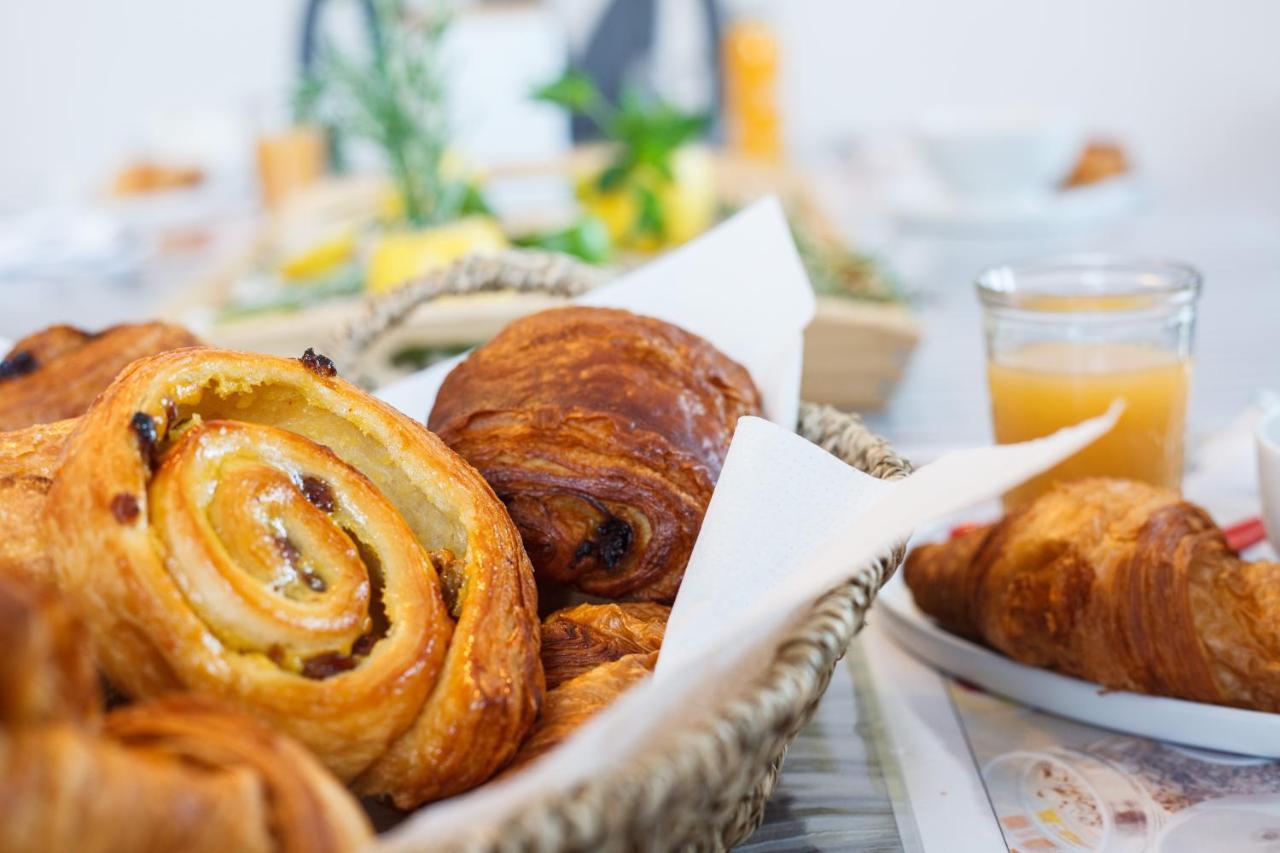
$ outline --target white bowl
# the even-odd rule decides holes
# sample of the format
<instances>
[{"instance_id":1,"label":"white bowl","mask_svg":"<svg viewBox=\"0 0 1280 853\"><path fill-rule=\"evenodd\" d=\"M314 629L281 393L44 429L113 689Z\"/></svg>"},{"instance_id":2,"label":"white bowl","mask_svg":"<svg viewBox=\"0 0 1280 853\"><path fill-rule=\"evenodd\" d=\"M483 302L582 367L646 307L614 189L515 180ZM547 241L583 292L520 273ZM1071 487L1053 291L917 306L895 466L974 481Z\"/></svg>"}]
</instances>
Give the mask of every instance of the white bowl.
<instances>
[{"instance_id":1,"label":"white bowl","mask_svg":"<svg viewBox=\"0 0 1280 853\"><path fill-rule=\"evenodd\" d=\"M957 195L970 201L1005 204L1039 200L1056 191L1077 160L1085 141L1084 134L1072 123L1062 120L989 120L951 117L931 120L920 129L919 138L924 151L942 180Z\"/></svg>"},{"instance_id":2,"label":"white bowl","mask_svg":"<svg viewBox=\"0 0 1280 853\"><path fill-rule=\"evenodd\" d=\"M1255 433L1260 491L1263 520L1271 547L1280 554L1280 406L1275 406L1259 420Z\"/></svg>"}]
</instances>

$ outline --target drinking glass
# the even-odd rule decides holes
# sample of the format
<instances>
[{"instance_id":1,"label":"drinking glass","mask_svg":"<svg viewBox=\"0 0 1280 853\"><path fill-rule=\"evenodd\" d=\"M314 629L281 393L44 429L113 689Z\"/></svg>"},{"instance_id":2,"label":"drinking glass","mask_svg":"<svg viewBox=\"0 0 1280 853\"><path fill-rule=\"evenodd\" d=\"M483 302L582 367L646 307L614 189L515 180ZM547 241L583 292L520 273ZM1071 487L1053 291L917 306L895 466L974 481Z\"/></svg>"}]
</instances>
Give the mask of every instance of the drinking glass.
<instances>
[{"instance_id":1,"label":"drinking glass","mask_svg":"<svg viewBox=\"0 0 1280 853\"><path fill-rule=\"evenodd\" d=\"M1127 407L1113 430L1068 460L1004 496L1006 510L1031 499L1056 482L1090 476L1104 476L1133 479L1175 489L1180 486L1183 468L1185 420L1192 367L1192 340L1201 276L1194 268L1178 262L1107 255L1085 255L989 269L980 274L976 285L983 309L992 415L997 442L1008 443L1037 438L1104 412L1115 398L1123 399Z\"/></svg>"}]
</instances>

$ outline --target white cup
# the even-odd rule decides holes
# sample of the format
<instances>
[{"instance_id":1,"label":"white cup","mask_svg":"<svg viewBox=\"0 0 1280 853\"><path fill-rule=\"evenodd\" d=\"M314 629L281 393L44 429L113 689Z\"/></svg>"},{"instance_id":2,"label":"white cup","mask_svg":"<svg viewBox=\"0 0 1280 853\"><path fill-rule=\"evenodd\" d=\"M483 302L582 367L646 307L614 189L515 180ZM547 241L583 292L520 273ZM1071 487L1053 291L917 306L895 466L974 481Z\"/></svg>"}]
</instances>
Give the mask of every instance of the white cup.
<instances>
[{"instance_id":1,"label":"white cup","mask_svg":"<svg viewBox=\"0 0 1280 853\"><path fill-rule=\"evenodd\" d=\"M1273 549L1280 553L1280 406L1272 408L1260 419L1255 432L1262 514L1269 541Z\"/></svg>"}]
</instances>

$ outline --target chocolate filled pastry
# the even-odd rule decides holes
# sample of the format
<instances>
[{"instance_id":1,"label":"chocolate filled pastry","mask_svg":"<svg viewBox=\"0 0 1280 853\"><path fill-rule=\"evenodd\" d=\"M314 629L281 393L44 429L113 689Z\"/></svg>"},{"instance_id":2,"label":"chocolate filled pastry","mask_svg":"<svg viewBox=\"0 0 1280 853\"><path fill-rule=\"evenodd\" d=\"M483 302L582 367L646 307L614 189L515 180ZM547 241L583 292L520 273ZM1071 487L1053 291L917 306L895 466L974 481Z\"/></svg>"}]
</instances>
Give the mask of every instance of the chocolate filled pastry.
<instances>
[{"instance_id":1,"label":"chocolate filled pastry","mask_svg":"<svg viewBox=\"0 0 1280 853\"><path fill-rule=\"evenodd\" d=\"M905 578L918 606L948 631L985 643L1021 663L1048 668L1117 689L1280 713L1280 563L1242 561L1228 545L1222 532L1202 509L1181 500L1175 492L1131 481L1090 478L1060 485L992 525L976 528L946 542L918 547L905 560Z\"/></svg>"},{"instance_id":2,"label":"chocolate filled pastry","mask_svg":"<svg viewBox=\"0 0 1280 853\"><path fill-rule=\"evenodd\" d=\"M658 604L637 602L616 604L584 604L563 609L548 616L542 626L542 658L548 686L546 703L533 730L506 772L514 772L561 743L592 717L607 707L623 693L654 670L671 608Z\"/></svg>"},{"instance_id":3,"label":"chocolate filled pastry","mask_svg":"<svg viewBox=\"0 0 1280 853\"><path fill-rule=\"evenodd\" d=\"M0 363L0 431L7 431L79 416L127 364L140 357L178 348L199 345L201 341L181 326L157 322L114 326L98 333L90 333L65 325L52 326L18 341Z\"/></svg>"},{"instance_id":4,"label":"chocolate filled pastry","mask_svg":"<svg viewBox=\"0 0 1280 853\"><path fill-rule=\"evenodd\" d=\"M612 308L570 307L544 311L516 321L461 362L444 380L429 419L430 428L481 471L507 506L520 532L540 582L563 583L599 597L670 602L674 599L739 417L760 412L760 396L746 370L700 338L665 322Z\"/></svg>"},{"instance_id":5,"label":"chocolate filled pastry","mask_svg":"<svg viewBox=\"0 0 1280 853\"><path fill-rule=\"evenodd\" d=\"M0 574L0 639L7 653L0 660L0 849L13 853L75 851L298 851L354 851L372 840L372 832L358 804L324 768L298 744L269 731L254 719L204 699L177 695L110 713L103 721L97 676L79 627L49 589Z\"/></svg>"},{"instance_id":6,"label":"chocolate filled pastry","mask_svg":"<svg viewBox=\"0 0 1280 853\"><path fill-rule=\"evenodd\" d=\"M338 378L329 359L309 351L300 360L189 348L137 360L102 394L69 435L46 505L50 555L60 584L88 626L96 658L112 685L133 698L187 690L220 698L300 740L361 794L391 796L402 809L478 786L510 759L538 713L543 691L534 582L515 527L480 475L418 423Z\"/></svg>"}]
</instances>

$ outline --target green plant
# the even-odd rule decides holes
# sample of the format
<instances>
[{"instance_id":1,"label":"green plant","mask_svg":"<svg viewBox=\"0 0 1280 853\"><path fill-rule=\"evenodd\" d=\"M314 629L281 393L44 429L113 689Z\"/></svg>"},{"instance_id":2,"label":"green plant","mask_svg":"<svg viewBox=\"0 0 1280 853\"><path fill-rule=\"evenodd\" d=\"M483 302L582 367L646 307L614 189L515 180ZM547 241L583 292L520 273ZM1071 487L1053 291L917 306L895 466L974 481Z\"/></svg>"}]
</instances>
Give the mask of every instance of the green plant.
<instances>
[{"instance_id":1,"label":"green plant","mask_svg":"<svg viewBox=\"0 0 1280 853\"><path fill-rule=\"evenodd\" d=\"M411 14L404 0L374 0L377 36L371 55L360 58L327 42L313 71L302 79L295 94L295 110L301 116L326 126L343 138L369 141L381 151L403 203L404 216L413 225L424 226L447 222L469 213L489 211L475 186L447 172L444 161L450 135L445 92L445 69L441 46L452 16L443 1L420 14Z\"/></svg>"},{"instance_id":2,"label":"green plant","mask_svg":"<svg viewBox=\"0 0 1280 853\"><path fill-rule=\"evenodd\" d=\"M646 97L636 88L625 88L616 105L609 102L586 73L571 69L558 79L537 89L533 94L536 99L562 107L571 113L586 116L614 146L612 158L596 179L598 189L605 192L627 189L634 194L640 214L635 229L641 235L664 236L666 229L664 214L658 195L649 181L633 179L647 172L654 172L667 181L674 180L673 154L683 145L705 134L710 124L709 115L686 112L662 100Z\"/></svg>"}]
</instances>

